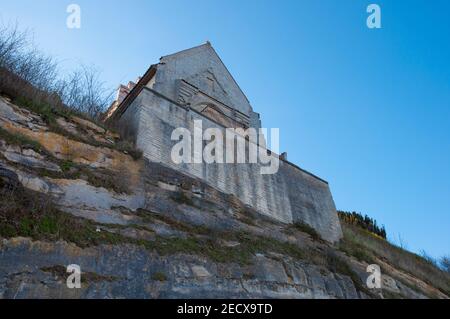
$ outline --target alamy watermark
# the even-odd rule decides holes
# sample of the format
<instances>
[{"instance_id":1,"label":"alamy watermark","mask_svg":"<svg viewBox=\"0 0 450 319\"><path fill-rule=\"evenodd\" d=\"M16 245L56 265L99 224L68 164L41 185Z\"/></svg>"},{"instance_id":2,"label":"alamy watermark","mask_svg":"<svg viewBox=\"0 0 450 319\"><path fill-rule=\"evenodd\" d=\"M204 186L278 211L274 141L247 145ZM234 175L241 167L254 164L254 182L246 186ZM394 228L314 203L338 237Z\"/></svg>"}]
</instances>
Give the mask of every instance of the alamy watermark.
<instances>
[{"instance_id":1,"label":"alamy watermark","mask_svg":"<svg viewBox=\"0 0 450 319\"><path fill-rule=\"evenodd\" d=\"M367 266L366 272L370 273L366 281L366 284L369 289L381 289L381 283L382 285L381 276L381 269L379 265L375 264L372 264Z\"/></svg>"},{"instance_id":2,"label":"alamy watermark","mask_svg":"<svg viewBox=\"0 0 450 319\"><path fill-rule=\"evenodd\" d=\"M260 174L266 175L277 173L279 168L279 133L278 127L270 129L271 151L267 149L264 135L267 136L268 130L264 128L254 129L256 128L226 128L224 133L224 129L220 128L208 128L203 130L203 120L194 120L193 131L186 128L178 128L174 129L171 135L171 139L178 142L172 147L171 154L171 159L174 164L199 164L203 163L210 164L214 163L221 164L259 164L260 168Z\"/></svg>"},{"instance_id":3,"label":"alamy watermark","mask_svg":"<svg viewBox=\"0 0 450 319\"><path fill-rule=\"evenodd\" d=\"M74 3L67 6L66 11L69 14L66 21L67 28L72 29L81 29L81 9L80 5ZM370 15L367 17L366 24L369 29L382 29L381 18L381 9L380 5L376 4L369 4L366 10Z\"/></svg>"},{"instance_id":4,"label":"alamy watermark","mask_svg":"<svg viewBox=\"0 0 450 319\"><path fill-rule=\"evenodd\" d=\"M70 274L66 280L66 284L69 289L80 289L81 287L81 268L79 265L73 264L68 266L67 267L66 272Z\"/></svg>"},{"instance_id":5,"label":"alamy watermark","mask_svg":"<svg viewBox=\"0 0 450 319\"><path fill-rule=\"evenodd\" d=\"M366 21L367 27L370 29L381 29L382 25L381 24L381 7L377 4L370 4L367 8L367 13L370 13Z\"/></svg>"},{"instance_id":6,"label":"alamy watermark","mask_svg":"<svg viewBox=\"0 0 450 319\"><path fill-rule=\"evenodd\" d=\"M69 14L66 20L66 22L67 28L72 29L80 29L81 27L81 7L77 4L71 4L67 6L66 12Z\"/></svg>"}]
</instances>

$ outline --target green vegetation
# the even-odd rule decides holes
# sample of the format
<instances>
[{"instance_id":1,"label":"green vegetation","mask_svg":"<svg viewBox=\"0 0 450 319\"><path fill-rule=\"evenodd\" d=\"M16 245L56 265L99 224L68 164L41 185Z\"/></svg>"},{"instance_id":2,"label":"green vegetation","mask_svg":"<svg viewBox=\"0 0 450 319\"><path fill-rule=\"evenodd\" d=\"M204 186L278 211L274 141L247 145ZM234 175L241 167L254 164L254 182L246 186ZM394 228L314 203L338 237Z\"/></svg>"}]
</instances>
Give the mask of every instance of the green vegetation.
<instances>
[{"instance_id":1,"label":"green vegetation","mask_svg":"<svg viewBox=\"0 0 450 319\"><path fill-rule=\"evenodd\" d=\"M11 145L16 145L22 148L26 148L31 149L46 156L53 162L59 165L63 173L48 171L44 169L33 169L39 176L43 176L53 178L78 179L84 179L91 185L95 187L101 187L115 191L117 193L129 193L129 189L125 179L117 173L107 169L93 169L85 165L77 164L68 160L59 160L45 150L40 143L20 134L13 134L1 128L0 129L0 139ZM12 164L17 166L18 164Z\"/></svg>"},{"instance_id":2,"label":"green vegetation","mask_svg":"<svg viewBox=\"0 0 450 319\"><path fill-rule=\"evenodd\" d=\"M119 151L129 155L135 160L142 158L143 154L141 150L138 150L130 141L122 141L112 144L99 142L89 136L88 132L82 127L78 126L78 128L82 134L78 135L75 135L67 131L58 124L56 120L58 117L62 117L70 121L70 116L77 116L92 122L96 125L102 127L103 123L100 123L78 112L74 112L68 108L51 106L51 105L45 102L39 102L20 96L14 100L13 103L21 107L23 107L39 115L44 121L52 132L66 137L72 140L98 147L103 147ZM33 141L25 137L22 137L29 143L33 144ZM23 144L21 140L14 142ZM42 147L38 149L42 152Z\"/></svg>"},{"instance_id":3,"label":"green vegetation","mask_svg":"<svg viewBox=\"0 0 450 319\"><path fill-rule=\"evenodd\" d=\"M450 274L450 256L445 256L440 259L439 263L442 270Z\"/></svg>"},{"instance_id":4,"label":"green vegetation","mask_svg":"<svg viewBox=\"0 0 450 319\"><path fill-rule=\"evenodd\" d=\"M34 172L43 177L71 179L84 179L91 185L95 187L102 187L106 189L112 190L118 193L129 193L129 189L125 178L116 172L106 169L93 169L86 165L77 164L69 160L62 160L58 159L44 149L39 142L32 140L25 136L17 133L13 134L1 128L0 129L0 139L11 145L15 145L20 147L34 150L34 151L44 155L52 162L56 163L61 168L62 172L49 171L44 169L33 169ZM21 166L20 164L15 163L11 163L12 165ZM21 167L26 171L29 169L26 167Z\"/></svg>"},{"instance_id":5,"label":"green vegetation","mask_svg":"<svg viewBox=\"0 0 450 319\"><path fill-rule=\"evenodd\" d=\"M367 286L361 282L361 280L357 274L353 271L348 262L338 255L335 251L330 249L326 254L326 268L333 272L339 273L350 277L354 284L357 289L364 292L369 295L372 295L372 292L368 290Z\"/></svg>"},{"instance_id":6,"label":"green vegetation","mask_svg":"<svg viewBox=\"0 0 450 319\"><path fill-rule=\"evenodd\" d=\"M85 180L91 185L95 187L102 187L106 189L112 190L117 193L127 194L130 193L130 190L127 183L127 178L120 173L115 172L107 169L92 169L86 166L82 165L77 165L73 173L68 176L72 179L80 178Z\"/></svg>"},{"instance_id":7,"label":"green vegetation","mask_svg":"<svg viewBox=\"0 0 450 319\"><path fill-rule=\"evenodd\" d=\"M450 295L450 275L437 267L436 262L425 253L420 256L397 246L390 244L386 239L386 231L384 227L379 227L376 221L369 217L356 213L342 212L338 212L340 218L344 236L340 242L338 248L349 256L353 256L358 260L371 264L381 260L388 263L393 267L419 279L439 289L445 294ZM421 291L418 287L402 278L395 278L415 291ZM390 273L391 276L396 277L395 274Z\"/></svg>"},{"instance_id":8,"label":"green vegetation","mask_svg":"<svg viewBox=\"0 0 450 319\"><path fill-rule=\"evenodd\" d=\"M235 240L241 243L236 247L224 247L219 250L217 240L210 237L195 235L191 233L186 238L170 238L158 237L153 241L135 240L105 231L97 232L95 223L60 212L48 196L19 188L10 190L2 179L0 202L0 236L7 238L20 236L29 237L36 240L45 240L56 241L62 239L76 244L81 247L103 244L111 244L128 243L140 245L164 255L176 253L185 253L202 255L208 257L217 262L228 262L232 261L246 264L250 263L253 255L258 252L271 251L287 254L300 259L305 257L304 253L296 245L262 237L256 237L250 234L242 233L224 233L217 236ZM184 226L180 223L172 221L171 225L190 231L205 234L207 230L200 226ZM164 219L169 222L169 218Z\"/></svg>"},{"instance_id":9,"label":"green vegetation","mask_svg":"<svg viewBox=\"0 0 450 319\"><path fill-rule=\"evenodd\" d=\"M282 254L285 254L297 259L305 259L306 254L297 246L293 244L263 237L258 237L251 234L243 233L216 234L218 238L226 237L228 239L232 238L240 243L237 247L224 247L220 246L217 240L210 237L203 237L192 235L185 237L174 237L170 238L162 237L158 237L153 241L146 241L142 240L135 242L149 249L155 251L162 255L168 255L177 253L181 253L199 255L207 257L213 261L221 263L234 262L244 265L252 264L253 256L257 253L262 253L270 251Z\"/></svg>"},{"instance_id":10,"label":"green vegetation","mask_svg":"<svg viewBox=\"0 0 450 319\"><path fill-rule=\"evenodd\" d=\"M317 241L322 240L321 236L318 234L316 230L309 225L305 223L297 221L291 226L294 228L299 231L306 233L310 235L312 239Z\"/></svg>"},{"instance_id":11,"label":"green vegetation","mask_svg":"<svg viewBox=\"0 0 450 319\"><path fill-rule=\"evenodd\" d=\"M360 279L350 267L346 260L334 253L333 248L326 248L324 252L311 248L303 248L293 243L286 242L263 236L259 236L245 232L233 231L226 232L220 231L214 231L204 226L192 225L174 220L167 216L152 212L141 210L137 214L146 222L153 222L156 220L161 220L173 228L184 232L189 235L185 237L172 238L158 237L153 241L141 241L138 243L149 249L157 251L160 255L165 255L177 253L194 254L205 256L216 262L235 262L243 265L247 265L252 263L254 255L258 253L263 253L272 252L289 256L295 259L300 260L324 267L350 277L358 286L360 290L364 290ZM220 244L220 240L224 240L238 242L239 245L232 247L224 247ZM214 238L206 236L211 234L214 233Z\"/></svg>"},{"instance_id":12,"label":"green vegetation","mask_svg":"<svg viewBox=\"0 0 450 319\"><path fill-rule=\"evenodd\" d=\"M239 221L251 226L255 226L257 225L256 222L255 213L250 207L246 206L241 206L243 207L238 208L238 214L236 214L236 217Z\"/></svg>"},{"instance_id":13,"label":"green vegetation","mask_svg":"<svg viewBox=\"0 0 450 319\"><path fill-rule=\"evenodd\" d=\"M215 232L214 236L210 236L212 231L202 226L195 226L175 221L166 216L158 215L144 211L137 212L145 220L151 221L155 219L160 219L175 228L186 232L186 236L174 237L167 237L157 236L152 240L139 240L106 231L96 232L98 225L90 221L72 216L59 211L48 196L17 188L11 191L3 181L0 200L0 236L7 238L20 236L29 237L35 240L45 240L52 241L63 240L74 243L81 247L93 246L103 244L129 244L138 245L162 255L169 255L178 253L204 256L215 262L224 263L234 262L243 265L248 265L252 263L256 254L260 253L265 254L271 252L288 256L294 259L318 265L331 270L351 277L357 286L360 280L343 258L333 253L331 248L324 252L316 249L301 247L294 243L288 242L244 232ZM226 247L221 244L223 240L239 242L238 246ZM164 281L165 277L161 274L155 274L155 280Z\"/></svg>"},{"instance_id":14,"label":"green vegetation","mask_svg":"<svg viewBox=\"0 0 450 319\"><path fill-rule=\"evenodd\" d=\"M256 226L256 224L254 220L254 219L251 218L247 216L241 215L237 217L238 220L248 225L252 226Z\"/></svg>"},{"instance_id":15,"label":"green vegetation","mask_svg":"<svg viewBox=\"0 0 450 319\"><path fill-rule=\"evenodd\" d=\"M115 149L125 153L131 156L134 160L138 160L142 158L143 154L143 152L135 147L132 142L126 141L120 141L115 145Z\"/></svg>"},{"instance_id":16,"label":"green vegetation","mask_svg":"<svg viewBox=\"0 0 450 319\"><path fill-rule=\"evenodd\" d=\"M19 146L23 148L28 148L40 153L45 152L41 144L33 140L32 140L25 136L20 134L12 134L9 132L0 127L0 139L6 142L7 144Z\"/></svg>"},{"instance_id":17,"label":"green vegetation","mask_svg":"<svg viewBox=\"0 0 450 319\"><path fill-rule=\"evenodd\" d=\"M191 196L189 195L187 195L187 193L183 191L178 191L171 196L171 199L181 204L185 204L190 206L194 206L194 203Z\"/></svg>"},{"instance_id":18,"label":"green vegetation","mask_svg":"<svg viewBox=\"0 0 450 319\"><path fill-rule=\"evenodd\" d=\"M13 101L13 103L21 107L23 107L39 115L44 121L52 132L66 137L77 142L85 143L97 147L103 147L119 151L129 155L135 160L142 158L143 154L141 150L138 150L130 141L121 141L112 144L100 142L91 137L83 127L78 126L78 130L80 130L80 135L73 134L67 131L58 124L56 120L58 117L62 117L70 121L70 116L77 116L92 122L99 127L103 127L103 123L94 120L85 115L73 111L68 108L60 106L56 107L44 102L37 102L27 98L20 96Z\"/></svg>"},{"instance_id":19,"label":"green vegetation","mask_svg":"<svg viewBox=\"0 0 450 319\"><path fill-rule=\"evenodd\" d=\"M392 292L387 290L383 290L382 292L384 299L405 299L405 297L398 293Z\"/></svg>"},{"instance_id":20,"label":"green vegetation","mask_svg":"<svg viewBox=\"0 0 450 319\"><path fill-rule=\"evenodd\" d=\"M90 272L82 272L81 277L81 282L84 283L92 283L106 281L111 282L119 279L119 278L112 276L105 276ZM54 276L58 278L61 278L65 280L69 275L66 270L66 267L65 267L61 265L54 265L56 266L40 268L44 272L50 273Z\"/></svg>"},{"instance_id":21,"label":"green vegetation","mask_svg":"<svg viewBox=\"0 0 450 319\"><path fill-rule=\"evenodd\" d=\"M154 241L136 240L105 231L97 232L95 223L60 212L45 195L19 189L12 191L3 188L0 201L1 206L0 213L0 236L7 238L22 236L31 238L35 240L47 240L51 241L64 240L74 243L81 247L95 246L101 244L114 244L127 243L141 245L148 249L154 250L163 255L178 253L195 254L206 256L217 262L236 262L244 264L250 264L254 253L269 251L283 253L300 259L306 257L301 249L295 245L274 240L243 233L237 233L223 234L224 237L237 239L241 244L236 247L225 247L218 249L218 242L210 237L190 235L185 238L174 238L156 237ZM197 228L202 232L205 232L201 228Z\"/></svg>"},{"instance_id":22,"label":"green vegetation","mask_svg":"<svg viewBox=\"0 0 450 319\"><path fill-rule=\"evenodd\" d=\"M386 231L384 226L380 227L377 224L376 220L373 219L366 215L364 217L362 214L354 212L350 212L338 211L338 215L340 220L348 224L355 225L372 233L386 240Z\"/></svg>"},{"instance_id":23,"label":"green vegetation","mask_svg":"<svg viewBox=\"0 0 450 319\"><path fill-rule=\"evenodd\" d=\"M191 234L202 235L209 235L213 232L211 229L205 226L201 225L195 225L183 223L168 216L153 212L142 209L138 209L136 214L146 223L154 223L156 220L161 221L168 225L172 228L177 230Z\"/></svg>"},{"instance_id":24,"label":"green vegetation","mask_svg":"<svg viewBox=\"0 0 450 319\"><path fill-rule=\"evenodd\" d=\"M16 145L22 148L28 148L45 155L53 162L59 165L63 173L52 171L48 171L44 169L33 169L40 176L54 178L77 179L84 179L91 185L95 187L101 187L115 191L117 193L129 193L129 189L123 176L118 175L117 173L107 169L93 169L85 165L77 164L68 160L59 160L44 150L44 148L37 142L32 140L27 137L20 134L12 134L0 127L0 139L11 145ZM23 167L25 171L27 169ZM21 164L12 164L17 165Z\"/></svg>"},{"instance_id":25,"label":"green vegetation","mask_svg":"<svg viewBox=\"0 0 450 319\"><path fill-rule=\"evenodd\" d=\"M69 109L63 112L61 108L56 108L45 102L40 102L27 98L23 96L19 96L13 100L13 103L19 106L27 109L35 113L40 115L40 116L47 124L52 125L56 125L56 120L57 116L68 117L70 114Z\"/></svg>"},{"instance_id":26,"label":"green vegetation","mask_svg":"<svg viewBox=\"0 0 450 319\"><path fill-rule=\"evenodd\" d=\"M61 161L60 166L61 170L65 173L71 172L70 171L74 166L75 168L75 163L71 162L73 161L66 160L65 161Z\"/></svg>"},{"instance_id":27,"label":"green vegetation","mask_svg":"<svg viewBox=\"0 0 450 319\"><path fill-rule=\"evenodd\" d=\"M29 237L36 240L45 240L56 241L62 239L76 244L81 247L84 247L101 244L115 244L127 241L120 236L106 232L97 232L95 224L85 219L77 218L59 211L48 196L19 188L12 189L7 185L3 179L0 179L0 236L6 238L19 237L17 236Z\"/></svg>"},{"instance_id":28,"label":"green vegetation","mask_svg":"<svg viewBox=\"0 0 450 319\"><path fill-rule=\"evenodd\" d=\"M162 282L167 281L167 277L165 273L161 272L155 272L154 274L153 272L152 278L153 280Z\"/></svg>"},{"instance_id":29,"label":"green vegetation","mask_svg":"<svg viewBox=\"0 0 450 319\"><path fill-rule=\"evenodd\" d=\"M427 283L437 288L447 295L450 295L450 275L437 267L429 261L418 255L405 250L392 244L367 230L354 225L343 222L342 226L344 237L339 246L340 249L349 255L354 256L358 259L370 263L376 262L376 258L388 263L393 267L422 280ZM397 278L405 284L410 286L410 284L399 278ZM410 288L417 290L416 286Z\"/></svg>"},{"instance_id":30,"label":"green vegetation","mask_svg":"<svg viewBox=\"0 0 450 319\"><path fill-rule=\"evenodd\" d=\"M100 147L106 147L127 153L135 159L142 158L142 153L134 147L133 143L126 142L109 144L98 142L87 134L74 135L59 126L56 120L59 116L70 120L73 115L89 121L104 129L104 123L100 120L104 111L111 105L113 92L106 89L99 77L99 72L94 68L82 66L77 70L62 73L56 60L35 47L30 33L20 31L17 26L0 26L0 47L4 48L0 61L0 94L9 97L14 103L39 115L47 124L50 130L74 140ZM82 132L83 127L79 126Z\"/></svg>"},{"instance_id":31,"label":"green vegetation","mask_svg":"<svg viewBox=\"0 0 450 319\"><path fill-rule=\"evenodd\" d=\"M372 263L374 262L374 255L370 252L359 242L352 236L349 236L348 232L344 234L344 238L339 242L338 248L349 256L353 256L358 260L363 262Z\"/></svg>"}]
</instances>

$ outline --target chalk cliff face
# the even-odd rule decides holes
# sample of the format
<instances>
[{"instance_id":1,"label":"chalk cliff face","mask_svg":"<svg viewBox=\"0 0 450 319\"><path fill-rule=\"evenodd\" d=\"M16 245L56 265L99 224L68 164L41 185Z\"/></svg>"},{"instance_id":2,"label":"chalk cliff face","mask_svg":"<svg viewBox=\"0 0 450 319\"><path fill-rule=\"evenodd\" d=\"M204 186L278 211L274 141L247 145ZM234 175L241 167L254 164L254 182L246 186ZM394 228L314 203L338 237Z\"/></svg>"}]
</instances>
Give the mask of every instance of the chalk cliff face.
<instances>
[{"instance_id":1,"label":"chalk cliff face","mask_svg":"<svg viewBox=\"0 0 450 319\"><path fill-rule=\"evenodd\" d=\"M365 286L367 262L360 261L324 240L311 228L300 224L288 225L262 214L235 196L220 191L201 180L159 164L134 156L132 150L121 147L120 137L96 124L73 115L57 116L51 121L5 99L0 98L0 235L0 298L373 298L388 297L425 298L431 296L446 298L445 294L431 285L396 268L383 275L383 289L371 290ZM68 289L66 267L72 264L80 265L82 273L82 289ZM386 265L390 262L378 260Z\"/></svg>"}]
</instances>

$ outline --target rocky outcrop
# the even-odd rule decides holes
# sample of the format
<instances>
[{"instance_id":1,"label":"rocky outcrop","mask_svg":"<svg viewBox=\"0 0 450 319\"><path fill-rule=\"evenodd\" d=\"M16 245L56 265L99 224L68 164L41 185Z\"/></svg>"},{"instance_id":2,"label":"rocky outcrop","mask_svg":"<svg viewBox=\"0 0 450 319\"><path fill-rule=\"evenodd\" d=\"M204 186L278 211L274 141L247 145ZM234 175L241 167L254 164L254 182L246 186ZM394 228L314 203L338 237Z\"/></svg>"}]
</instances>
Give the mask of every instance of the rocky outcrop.
<instances>
[{"instance_id":1,"label":"rocky outcrop","mask_svg":"<svg viewBox=\"0 0 450 319\"><path fill-rule=\"evenodd\" d=\"M67 123L59 127L62 131L66 130L66 135L57 133L49 129L48 125L38 116L3 99L0 99L0 127L12 134L16 134L23 136L36 142L47 152L59 160L67 160L75 163L89 166L93 168L110 169L118 172L126 170L128 178L135 183L139 178L139 164L128 155L106 145L93 145L84 141L80 135L86 128L73 125L78 122L83 123L87 122L76 117L72 117L72 125L69 129ZM115 135L106 131L101 134L97 133L95 139L99 140L102 139L113 138ZM89 130L90 134L96 134L90 125ZM59 119L59 124L68 122L64 119ZM99 127L97 131L102 130ZM78 135L74 135L75 131Z\"/></svg>"},{"instance_id":2,"label":"rocky outcrop","mask_svg":"<svg viewBox=\"0 0 450 319\"><path fill-rule=\"evenodd\" d=\"M196 255L182 254L163 256L150 252L142 248L128 245L102 246L84 249L63 242L51 243L36 242L23 238L11 240L2 240L0 247L2 251L0 271L0 297L7 298L188 298L353 298L367 297L362 293L358 293L349 277L329 273L325 278L316 267L304 263L274 259L269 256L257 255L252 266L244 267L237 264L217 264ZM66 285L66 274L52 273L47 269L62 269L71 264L82 265L82 272L90 273L106 279L90 282L83 282L81 289L68 289ZM154 274L164 274L158 277Z\"/></svg>"},{"instance_id":3,"label":"rocky outcrop","mask_svg":"<svg viewBox=\"0 0 450 319\"><path fill-rule=\"evenodd\" d=\"M26 149L22 150L19 146L7 145L4 141L0 141L0 153L10 162L37 169L43 169L51 171L62 172L59 166L55 164L45 160L45 157L31 149Z\"/></svg>"},{"instance_id":4,"label":"rocky outcrop","mask_svg":"<svg viewBox=\"0 0 450 319\"><path fill-rule=\"evenodd\" d=\"M441 298L447 297L426 283L396 269L389 270L395 276L383 275L383 290L377 291L369 290L365 285L367 264L341 252L334 246L292 225L286 225L261 214L243 203L235 196L221 192L202 181L159 164L134 159L128 154L115 148L118 136L88 121L75 117L60 119L56 122L59 128L53 129L38 115L0 99L0 124L3 134L0 138L0 185L14 201L14 191L18 189L36 194L55 205L51 212L57 210L64 218L49 219L45 211L20 211L22 218L43 214L37 231L44 234L25 231L29 224L5 224L5 218L17 215L0 215L0 298L377 298L389 296L412 298L426 298L429 291ZM66 267L72 264L80 265L82 273L82 289L68 289ZM61 220L73 222L73 229L59 228L54 224ZM396 278L412 283L419 289L413 289ZM79 134L89 134L89 140L84 140ZM70 234L61 234L62 229Z\"/></svg>"}]
</instances>

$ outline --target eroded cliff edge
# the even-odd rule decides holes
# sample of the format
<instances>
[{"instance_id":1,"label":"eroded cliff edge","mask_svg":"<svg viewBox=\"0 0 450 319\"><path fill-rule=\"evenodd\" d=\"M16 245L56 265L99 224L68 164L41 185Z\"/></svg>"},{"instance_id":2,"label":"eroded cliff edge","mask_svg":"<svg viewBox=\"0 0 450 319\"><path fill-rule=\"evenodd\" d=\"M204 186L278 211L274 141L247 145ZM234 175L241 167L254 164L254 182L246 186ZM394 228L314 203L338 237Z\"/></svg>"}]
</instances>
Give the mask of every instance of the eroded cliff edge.
<instances>
[{"instance_id":1,"label":"eroded cliff edge","mask_svg":"<svg viewBox=\"0 0 450 319\"><path fill-rule=\"evenodd\" d=\"M157 164L140 159L138 153L122 144L119 136L100 126L73 114L42 114L0 98L0 173L2 191L0 221L0 297L7 298L290 298L446 298L449 290L448 277L407 255L399 263L392 247L392 255L382 255L380 250L386 250L384 243L350 227L344 230L344 240L334 247L323 240L311 229L304 225L286 225L267 218L240 202L236 197L222 193L197 180ZM383 290L366 289L366 266L374 261L383 267ZM67 289L65 267L71 264L80 264L84 278L81 289ZM359 236L366 236L367 245L359 247L354 241L363 242Z\"/></svg>"}]
</instances>

